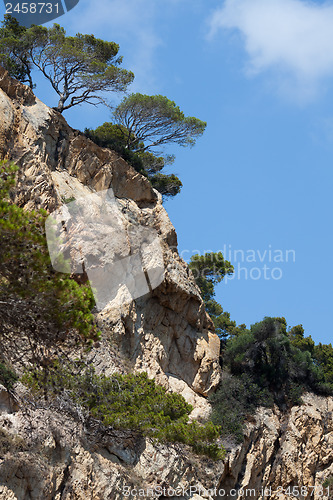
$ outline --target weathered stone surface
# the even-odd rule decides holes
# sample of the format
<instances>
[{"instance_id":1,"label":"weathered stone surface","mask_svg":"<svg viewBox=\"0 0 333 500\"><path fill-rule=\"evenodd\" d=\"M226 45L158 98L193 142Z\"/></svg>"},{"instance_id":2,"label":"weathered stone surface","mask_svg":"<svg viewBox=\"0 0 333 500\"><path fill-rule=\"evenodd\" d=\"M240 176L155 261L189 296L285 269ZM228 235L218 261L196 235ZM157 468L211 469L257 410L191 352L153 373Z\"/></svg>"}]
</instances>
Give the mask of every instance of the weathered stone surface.
<instances>
[{"instance_id":1,"label":"weathered stone surface","mask_svg":"<svg viewBox=\"0 0 333 500\"><path fill-rule=\"evenodd\" d=\"M71 129L62 116L39 101L28 88L9 78L4 70L0 68L0 156L12 160L20 167L14 201L28 209L41 207L51 212L62 205L63 201L90 195L111 188L117 201L122 227L127 228L134 224L154 229L161 239L166 270L163 284L143 298L113 310L103 310L99 315L106 329L112 330L122 348L133 362L136 370L145 370L167 387L169 375L182 379L193 392L206 395L217 386L220 375L219 362L219 340L212 332L212 324L206 313L198 290L186 264L178 255L176 233L161 202L161 197L151 186L148 180L139 174L114 152L97 146L78 131ZM128 240L119 234L114 241L114 252L120 255L130 252ZM93 237L84 242L84 253L97 259L95 239Z\"/></svg>"},{"instance_id":2,"label":"weathered stone surface","mask_svg":"<svg viewBox=\"0 0 333 500\"><path fill-rule=\"evenodd\" d=\"M207 489L213 487L223 468L223 464L205 459L202 463L193 456L188 456L188 449L183 446L155 444L150 440L141 438L129 431L111 431L107 434L89 429L85 429L70 417L53 410L39 409L23 411L6 417L0 415L0 426L13 436L21 435L27 450L7 453L0 463L0 496L1 500L82 500L89 498L96 500L122 500L127 497L132 498L143 498L138 489L149 493L144 497L155 500L161 496L158 492L165 489L189 492L192 486L192 494L183 498L209 499L213 497L204 493ZM194 488L202 490L203 496L195 496ZM129 496L128 491L135 492Z\"/></svg>"},{"instance_id":3,"label":"weathered stone surface","mask_svg":"<svg viewBox=\"0 0 333 500\"><path fill-rule=\"evenodd\" d=\"M6 389L3 385L0 384L0 414L5 413L13 413L19 409L18 404L8 391Z\"/></svg>"},{"instance_id":4,"label":"weathered stone surface","mask_svg":"<svg viewBox=\"0 0 333 500\"><path fill-rule=\"evenodd\" d=\"M300 498L307 499L329 498L327 490L321 490L324 480L333 475L333 398L316 396L309 393L303 396L304 405L295 406L288 412L280 412L276 407L272 410L266 409L258 410L254 422L248 424L245 442L240 446L231 450L222 476L220 486L226 490L225 499L236 498L240 500L241 496L230 495L232 488L254 489L258 500L268 497L260 493L266 489L271 499L286 499L292 496L288 494L287 487L291 489L305 487Z\"/></svg>"},{"instance_id":5,"label":"weathered stone surface","mask_svg":"<svg viewBox=\"0 0 333 500\"><path fill-rule=\"evenodd\" d=\"M202 500L254 498L260 500L268 498L288 500L292 495L278 491L282 486L286 493L287 487L300 489L304 486L301 498L330 500L327 491L321 489L324 480L333 475L333 399L306 394L303 405L293 407L290 411L282 413L277 409L260 408L247 425L245 442L238 446L230 446L225 462L214 462L202 457L194 457L185 446L157 444L148 439L143 439L128 431L97 432L93 429L85 428L71 417L50 409L18 410L15 414L0 414L0 427L14 437L19 436L26 446L26 450L7 453L0 461L0 499L5 500L23 500L27 498L49 500L79 500L89 498L96 500L123 500L128 487L135 492L131 498L141 498L139 490L150 491L146 498L157 499L161 490L176 490L178 496L170 494L164 498L177 498ZM234 492L242 490L246 492L243 496ZM217 494L225 490L225 496ZM179 495L184 490L185 496Z\"/></svg>"}]
</instances>

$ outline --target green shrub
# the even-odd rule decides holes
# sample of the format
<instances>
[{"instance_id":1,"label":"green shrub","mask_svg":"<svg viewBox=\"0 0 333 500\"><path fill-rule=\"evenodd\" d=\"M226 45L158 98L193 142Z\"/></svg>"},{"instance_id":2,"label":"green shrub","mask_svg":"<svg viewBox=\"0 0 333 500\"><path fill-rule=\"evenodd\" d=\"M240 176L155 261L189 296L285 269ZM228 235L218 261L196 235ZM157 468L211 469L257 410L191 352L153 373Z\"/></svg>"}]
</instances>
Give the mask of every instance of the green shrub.
<instances>
[{"instance_id":1,"label":"green shrub","mask_svg":"<svg viewBox=\"0 0 333 500\"><path fill-rule=\"evenodd\" d=\"M323 483L323 487L326 488L330 488L330 490L333 486L333 476L329 476Z\"/></svg>"},{"instance_id":2,"label":"green shrub","mask_svg":"<svg viewBox=\"0 0 333 500\"><path fill-rule=\"evenodd\" d=\"M220 427L209 422L203 425L195 421L190 423L178 422L173 422L158 430L154 435L162 441L179 442L190 445L197 454L204 454L215 460L222 459L225 457L225 450L219 445L217 441L221 433Z\"/></svg>"},{"instance_id":3,"label":"green shrub","mask_svg":"<svg viewBox=\"0 0 333 500\"><path fill-rule=\"evenodd\" d=\"M0 383L4 385L5 386L7 390L11 390L18 379L17 375L11 368L4 364L0 362Z\"/></svg>"},{"instance_id":4,"label":"green shrub","mask_svg":"<svg viewBox=\"0 0 333 500\"><path fill-rule=\"evenodd\" d=\"M163 195L164 198L175 196L180 193L182 187L182 183L178 177L174 174L168 174L158 173L151 176L150 179L152 186Z\"/></svg>"},{"instance_id":5,"label":"green shrub","mask_svg":"<svg viewBox=\"0 0 333 500\"><path fill-rule=\"evenodd\" d=\"M308 337L302 345L301 339L302 330L295 328L291 337L286 330L286 323L284 318L265 318L262 322L252 325L250 331L241 333L235 337L228 339L223 357L224 365L229 368L232 374L236 375L247 374L250 379L262 388L268 389L273 396L277 404L292 404L299 403L301 394L305 390L313 390L320 393L332 393L333 386L328 385L330 375L329 364L319 360L329 356L330 349L328 345L323 349L314 348L314 352L318 354L316 360L310 351L304 349L305 344L312 348ZM296 329L298 334L297 341L302 348L295 346L294 339Z\"/></svg>"},{"instance_id":6,"label":"green shrub","mask_svg":"<svg viewBox=\"0 0 333 500\"><path fill-rule=\"evenodd\" d=\"M315 346L313 356L315 363L320 367L323 374L324 382L331 385L332 390L333 388L333 349L332 344L324 344L320 343Z\"/></svg>"},{"instance_id":7,"label":"green shrub","mask_svg":"<svg viewBox=\"0 0 333 500\"><path fill-rule=\"evenodd\" d=\"M73 196L71 196L67 198L68 197L62 196L62 198L61 199L64 204L68 204L73 202L77 199Z\"/></svg>"},{"instance_id":8,"label":"green shrub","mask_svg":"<svg viewBox=\"0 0 333 500\"><path fill-rule=\"evenodd\" d=\"M233 436L237 442L243 441L243 427L244 421L247 415L252 414L258 405L269 406L273 405L273 400L268 391L261 388L245 375L237 377L225 372L223 375L221 383L217 391L210 398L213 407L212 416L213 423L220 426L224 437Z\"/></svg>"},{"instance_id":9,"label":"green shrub","mask_svg":"<svg viewBox=\"0 0 333 500\"><path fill-rule=\"evenodd\" d=\"M144 147L142 142L137 144L138 150L129 148L126 139L128 132L126 128L121 125L107 122L93 130L85 128L84 135L98 145L115 151L130 165L138 172L148 178L154 188L162 194L164 199L175 196L181 192L182 184L179 178L174 174L165 174L159 173L163 168L174 161L173 155L166 155L165 157L157 156L150 152L145 150L140 150ZM132 136L133 141L136 138Z\"/></svg>"},{"instance_id":10,"label":"green shrub","mask_svg":"<svg viewBox=\"0 0 333 500\"><path fill-rule=\"evenodd\" d=\"M84 135L100 147L108 148L116 152L130 165L138 172L144 173L145 169L142 160L138 154L129 149L124 141L124 133L123 135L121 126L118 126L111 123L105 123L94 130L86 128L84 131Z\"/></svg>"},{"instance_id":11,"label":"green shrub","mask_svg":"<svg viewBox=\"0 0 333 500\"><path fill-rule=\"evenodd\" d=\"M288 394L290 402L294 405L299 405L303 404L302 395L304 392L304 387L302 384L298 384L293 382L291 382L289 386L289 392Z\"/></svg>"},{"instance_id":12,"label":"green shrub","mask_svg":"<svg viewBox=\"0 0 333 500\"><path fill-rule=\"evenodd\" d=\"M66 390L73 402L86 408L94 418L98 419L103 425L121 429L133 429L143 434L163 441L180 442L190 445L198 453L205 454L215 459L224 458L224 450L216 443L221 429L210 422L200 425L196 422L189 422L189 414L193 409L180 394L169 393L162 387L155 384L154 380L148 378L146 373L124 375L115 374L110 377L95 374L93 368L81 370L80 365L73 364L67 367L58 362L51 371L39 370L26 373L22 381L36 392L43 393L46 389L49 395L61 394L61 391Z\"/></svg>"}]
</instances>

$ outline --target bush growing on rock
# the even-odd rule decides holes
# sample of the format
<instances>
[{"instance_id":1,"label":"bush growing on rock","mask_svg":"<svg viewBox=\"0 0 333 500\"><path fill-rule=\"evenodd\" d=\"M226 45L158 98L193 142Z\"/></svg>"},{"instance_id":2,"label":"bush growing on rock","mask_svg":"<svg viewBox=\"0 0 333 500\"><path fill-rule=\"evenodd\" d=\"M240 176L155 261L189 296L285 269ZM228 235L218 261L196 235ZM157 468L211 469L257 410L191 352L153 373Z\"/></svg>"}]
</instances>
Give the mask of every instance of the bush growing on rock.
<instances>
[{"instance_id":1,"label":"bush growing on rock","mask_svg":"<svg viewBox=\"0 0 333 500\"><path fill-rule=\"evenodd\" d=\"M287 324L285 318L272 318L266 317L263 321L256 323L248 330L242 331L228 339L222 354L222 362L224 371L222 381L216 393L212 397L213 410L212 419L214 423L220 425L224 436L233 435L237 441L241 441L243 434L243 424L247 416L254 412L258 406L271 406L276 403L282 410L296 404L302 404L302 394L306 391L312 391L319 394L333 394L333 387L331 380L331 363L333 350L331 346L315 346L310 336L304 339L304 331L300 326L287 330Z\"/></svg>"},{"instance_id":2,"label":"bush growing on rock","mask_svg":"<svg viewBox=\"0 0 333 500\"><path fill-rule=\"evenodd\" d=\"M193 408L180 394L168 393L165 388L158 385L144 373L123 375L115 374L110 377L96 374L92 368L83 368L78 364L66 365L57 361L52 371L47 373L43 370L26 373L22 381L32 388L36 394L43 395L47 389L48 397L59 397L65 391L72 401L74 405L78 405L89 412L90 416L98 420L106 427L111 427L119 429L132 429L142 434L163 441L184 443L192 447L195 452L207 455L214 459L222 459L224 455L224 450L217 442L220 432L220 428L211 422L200 424L196 422L189 422L189 415Z\"/></svg>"},{"instance_id":3,"label":"bush growing on rock","mask_svg":"<svg viewBox=\"0 0 333 500\"><path fill-rule=\"evenodd\" d=\"M106 147L119 153L122 158L128 162L135 170L149 179L153 187L162 194L164 199L177 195L181 190L182 184L179 178L174 174L165 174L161 173L162 169L175 160L173 155L158 156L148 151L137 151L129 148L126 142L126 130L124 126L107 122L93 130L86 128L83 133L90 139L98 145L102 147Z\"/></svg>"},{"instance_id":4,"label":"bush growing on rock","mask_svg":"<svg viewBox=\"0 0 333 500\"><path fill-rule=\"evenodd\" d=\"M85 129L85 135L101 146L108 147L115 150L138 171L147 176L154 188L158 190L165 198L177 195L183 186L180 180L175 174L162 174L161 170L167 165L174 162L174 155L163 154L163 150L155 149L162 146L174 143L180 146L193 146L198 138L202 135L206 127L206 123L194 117L186 117L176 104L165 96L159 95L150 96L137 93L128 96L113 110L113 122L106 122L95 130Z\"/></svg>"},{"instance_id":5,"label":"bush growing on rock","mask_svg":"<svg viewBox=\"0 0 333 500\"><path fill-rule=\"evenodd\" d=\"M223 437L234 436L237 442L243 441L243 422L247 416L252 414L259 405L270 406L274 403L272 396L268 391L261 388L251 380L248 376L244 374L239 378L226 372L223 375L221 383L216 393L211 396L210 400L213 406L212 420L215 424L221 426Z\"/></svg>"},{"instance_id":6,"label":"bush growing on rock","mask_svg":"<svg viewBox=\"0 0 333 500\"><path fill-rule=\"evenodd\" d=\"M5 364L0 362L0 383L9 391L13 388L15 383L19 378L15 371Z\"/></svg>"}]
</instances>

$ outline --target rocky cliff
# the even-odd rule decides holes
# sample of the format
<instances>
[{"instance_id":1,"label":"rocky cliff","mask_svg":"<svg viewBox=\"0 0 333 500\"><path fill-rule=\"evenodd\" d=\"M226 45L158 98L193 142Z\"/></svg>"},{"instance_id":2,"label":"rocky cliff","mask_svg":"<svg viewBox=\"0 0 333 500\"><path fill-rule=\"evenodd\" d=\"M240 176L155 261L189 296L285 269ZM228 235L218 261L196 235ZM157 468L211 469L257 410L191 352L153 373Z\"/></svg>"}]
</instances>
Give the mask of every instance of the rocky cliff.
<instances>
[{"instance_id":1,"label":"rocky cliff","mask_svg":"<svg viewBox=\"0 0 333 500\"><path fill-rule=\"evenodd\" d=\"M333 493L323 486L325 480L333 475L333 399L306 394L301 406L295 406L288 412L282 413L275 407L270 410L262 408L247 422L244 444L227 446L227 456L224 462L213 462L207 458L194 457L184 445L164 445L140 438L130 431L112 431L101 436L96 434L93 428L84 428L70 417L48 409L20 409L3 390L0 394L0 457L0 498L4 500L87 500L121 500L125 498L174 499L212 500L217 499L225 500L250 498L264 500L268 498L286 500L292 498L329 500Z\"/></svg>"},{"instance_id":2,"label":"rocky cliff","mask_svg":"<svg viewBox=\"0 0 333 500\"><path fill-rule=\"evenodd\" d=\"M139 174L114 152L97 146L78 131L71 129L62 116L39 101L29 88L13 80L2 70L0 74L0 156L13 161L20 167L15 197L15 203L28 209L43 208L50 212L61 206L64 200L87 196L112 188L120 220L125 234L132 226L154 229L160 237L163 253L165 273L162 284L143 298L100 313L105 328L111 331L123 350L132 361L136 370L144 370L164 385L182 392L192 402L198 399L198 405L205 405L205 400L198 398L197 394L207 395L218 383L220 375L218 359L219 355L219 340L212 330L212 323L205 311L199 291L186 264L177 254L177 239L175 231L162 204L161 197L151 186L148 180ZM124 253L131 253L131 243L119 239L116 244ZM87 261L90 253L94 258L94 240L87 250ZM104 358L104 366L109 364Z\"/></svg>"},{"instance_id":3,"label":"rocky cliff","mask_svg":"<svg viewBox=\"0 0 333 500\"><path fill-rule=\"evenodd\" d=\"M95 427L77 423L69 413L61 413L56 409L25 405L28 396L18 384L15 401L0 388L0 499L75 500L90 498L96 500L135 498L192 498L197 500L219 498L278 498L279 487L304 487L300 498L328 498L328 494L321 495L321 483L333 473L333 425L332 421L333 399L305 395L304 404L282 414L278 409L259 409L248 423L243 445L226 444L228 453L225 461L215 462L194 456L185 446L156 444L129 431L113 431L97 434ZM205 397L217 387L220 377L219 358L219 340L213 332L212 323L205 311L199 291L186 264L178 255L176 234L157 192L152 189L150 183L114 152L98 147L78 131L71 129L62 116L39 101L27 87L9 78L6 72L0 69L0 156L13 161L19 166L15 202L28 209L41 207L51 212L61 207L64 201L89 196L112 189L119 224L128 235L133 226L153 229L159 235L165 272L163 281L157 288L131 302L118 303L118 307L106 307L97 314L103 330L103 338L90 355L97 369L105 374L130 369L145 371L170 390L181 393L194 406L193 417L205 418L209 413L209 406ZM122 240L115 238L113 244L121 255L131 254L132 243L130 237ZM96 258L93 238L89 237L85 250L86 257ZM279 498L290 498L289 491L283 491Z\"/></svg>"}]
</instances>

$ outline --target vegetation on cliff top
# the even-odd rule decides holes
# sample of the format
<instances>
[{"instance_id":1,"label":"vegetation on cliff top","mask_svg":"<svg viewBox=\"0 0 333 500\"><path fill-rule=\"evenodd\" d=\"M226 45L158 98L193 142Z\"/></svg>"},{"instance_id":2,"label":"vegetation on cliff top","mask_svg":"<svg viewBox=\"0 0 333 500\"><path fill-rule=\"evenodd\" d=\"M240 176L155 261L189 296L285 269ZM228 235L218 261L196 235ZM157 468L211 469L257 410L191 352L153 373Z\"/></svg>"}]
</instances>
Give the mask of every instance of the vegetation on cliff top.
<instances>
[{"instance_id":1,"label":"vegetation on cliff top","mask_svg":"<svg viewBox=\"0 0 333 500\"><path fill-rule=\"evenodd\" d=\"M224 277L232 274L234 270L230 262L225 260L221 252L216 253L212 252L202 255L197 254L192 256L189 265L195 280L200 290L207 311L213 321L215 327L215 331L222 341L223 346L228 335L235 335L247 329L245 324L237 326L235 321L230 319L230 313L224 311L222 307L215 299L215 286L222 281Z\"/></svg>"},{"instance_id":2,"label":"vegetation on cliff top","mask_svg":"<svg viewBox=\"0 0 333 500\"><path fill-rule=\"evenodd\" d=\"M115 151L120 154L123 159L127 161L135 170L148 178L154 188L158 190L162 195L164 199L177 195L182 188L182 184L179 178L174 174L165 174L160 171L175 160L171 155L161 156L157 156L150 152L146 151L140 153L126 147L126 136L122 132L123 127L117 124L107 122L93 130L85 128L84 134L99 146L108 148Z\"/></svg>"},{"instance_id":3,"label":"vegetation on cliff top","mask_svg":"<svg viewBox=\"0 0 333 500\"><path fill-rule=\"evenodd\" d=\"M224 259L222 253L209 253L192 256L189 266L200 289L208 311L212 316L217 332L221 339L221 363L223 370L222 383L211 399L213 406L213 422L220 425L224 435L233 434L238 440L242 439L243 422L246 416L251 415L258 405L269 406L276 404L283 408L302 402L301 396L307 390L323 395L333 395L333 345L315 344L310 336L306 336L301 324L288 329L285 318L266 318L247 329L245 324L238 326L214 299L215 291L214 287L228 274L232 273L232 265Z\"/></svg>"},{"instance_id":4,"label":"vegetation on cliff top","mask_svg":"<svg viewBox=\"0 0 333 500\"><path fill-rule=\"evenodd\" d=\"M58 95L58 103L55 109L61 113L81 103L99 104L104 102L103 92L123 92L132 81L134 77L133 73L120 67L123 58L118 56L119 46L113 42L109 42L96 38L92 35L84 35L79 33L73 37L67 36L64 28L57 24L50 28L34 25L28 29L20 25L16 19L6 14L0 32L0 62L9 72L14 77L34 88L32 70L37 69L50 84L52 88Z\"/></svg>"},{"instance_id":5,"label":"vegetation on cliff top","mask_svg":"<svg viewBox=\"0 0 333 500\"><path fill-rule=\"evenodd\" d=\"M174 155L164 155L158 148L166 144L175 143L184 147L194 145L197 138L202 135L206 127L206 123L194 117L186 117L175 103L164 96L159 95L151 96L135 93L125 98L113 111L113 122L108 122L94 130L86 129L85 134L99 145L113 149L120 153L135 169L148 177L152 184L165 198L178 194L182 186L181 181L173 174L166 175L161 173L162 168L174 161Z\"/></svg>"},{"instance_id":6,"label":"vegetation on cliff top","mask_svg":"<svg viewBox=\"0 0 333 500\"><path fill-rule=\"evenodd\" d=\"M86 129L85 134L99 145L114 149L139 172L148 177L152 184L165 198L172 197L180 192L182 184L179 178L174 174L165 174L160 171L174 161L174 155L164 154L155 148L174 143L181 146L193 146L197 138L202 135L206 127L206 123L194 117L187 117L174 102L161 95L150 96L138 93L126 96L117 107L113 108L107 101L108 92L125 92L134 79L134 73L121 67L122 57L118 55L119 47L116 43L98 39L91 35L77 33L75 36L67 36L64 28L57 24L49 28L33 25L30 29L20 25L14 17L5 15L0 32L0 62L8 71L11 76L34 88L33 71L36 70L44 77L58 97L58 102L54 109L61 113L77 105L84 103L95 104L105 104L113 109L113 122L105 123L94 130Z\"/></svg>"}]
</instances>

